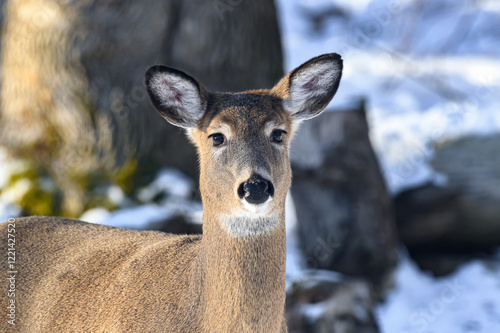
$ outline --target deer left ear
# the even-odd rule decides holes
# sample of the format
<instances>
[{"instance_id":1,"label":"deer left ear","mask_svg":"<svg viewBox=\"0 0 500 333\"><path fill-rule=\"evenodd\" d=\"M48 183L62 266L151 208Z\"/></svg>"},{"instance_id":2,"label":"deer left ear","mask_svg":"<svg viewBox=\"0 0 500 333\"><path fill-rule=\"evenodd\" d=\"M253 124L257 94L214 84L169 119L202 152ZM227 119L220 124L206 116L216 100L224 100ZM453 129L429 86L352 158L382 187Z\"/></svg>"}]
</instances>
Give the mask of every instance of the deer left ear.
<instances>
[{"instance_id":1,"label":"deer left ear","mask_svg":"<svg viewBox=\"0 0 500 333\"><path fill-rule=\"evenodd\" d=\"M152 103L155 108L167 121L176 126L188 129L196 127L200 118L202 117L206 109L208 93L195 79L183 72L175 69L163 66L153 66L147 72L145 76L145 82L148 93Z\"/></svg>"},{"instance_id":2,"label":"deer left ear","mask_svg":"<svg viewBox=\"0 0 500 333\"><path fill-rule=\"evenodd\" d=\"M298 121L309 119L318 115L324 110L335 94L338 88L341 77L343 65L342 60L340 55L334 53L330 54L326 54L313 58L292 71L285 77L272 89L272 93L284 99L284 108L291 113L292 119Z\"/></svg>"}]
</instances>

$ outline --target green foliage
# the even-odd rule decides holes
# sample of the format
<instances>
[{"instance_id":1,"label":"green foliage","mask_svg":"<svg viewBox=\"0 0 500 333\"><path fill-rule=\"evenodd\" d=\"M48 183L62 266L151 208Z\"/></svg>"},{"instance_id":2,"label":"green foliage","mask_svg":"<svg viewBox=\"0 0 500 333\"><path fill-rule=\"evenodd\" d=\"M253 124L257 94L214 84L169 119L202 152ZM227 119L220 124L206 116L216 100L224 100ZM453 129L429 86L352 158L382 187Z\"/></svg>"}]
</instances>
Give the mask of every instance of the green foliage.
<instances>
[{"instance_id":1,"label":"green foliage","mask_svg":"<svg viewBox=\"0 0 500 333\"><path fill-rule=\"evenodd\" d=\"M135 188L134 175L136 174L138 167L138 163L136 159L131 159L125 162L123 166L111 175L111 181L121 187L124 192L128 195L132 194Z\"/></svg>"},{"instance_id":2,"label":"green foliage","mask_svg":"<svg viewBox=\"0 0 500 333\"><path fill-rule=\"evenodd\" d=\"M19 205L26 214L33 215L60 215L59 207L61 202L61 196L50 186L44 185L47 181L40 169L33 164L28 162L19 171L12 174L9 179L6 187L3 192L8 192L10 197L14 199L15 203Z\"/></svg>"},{"instance_id":3,"label":"green foliage","mask_svg":"<svg viewBox=\"0 0 500 333\"><path fill-rule=\"evenodd\" d=\"M46 216L55 215L62 215L59 209L60 196L56 195L56 193L46 192L39 188L36 182L31 189L23 196L18 204L20 205L23 210L29 215L42 215Z\"/></svg>"}]
</instances>

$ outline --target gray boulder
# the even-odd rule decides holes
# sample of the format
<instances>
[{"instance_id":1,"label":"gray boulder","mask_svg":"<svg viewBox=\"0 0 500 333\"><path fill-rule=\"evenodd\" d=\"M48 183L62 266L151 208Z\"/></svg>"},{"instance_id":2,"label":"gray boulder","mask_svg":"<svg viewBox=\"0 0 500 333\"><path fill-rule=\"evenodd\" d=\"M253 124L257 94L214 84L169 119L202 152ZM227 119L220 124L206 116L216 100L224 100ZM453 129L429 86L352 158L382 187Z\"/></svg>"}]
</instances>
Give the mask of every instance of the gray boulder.
<instances>
[{"instance_id":1,"label":"gray boulder","mask_svg":"<svg viewBox=\"0 0 500 333\"><path fill-rule=\"evenodd\" d=\"M438 147L432 164L437 171L447 176L448 180L446 187L455 191L459 194L455 207L457 214L456 226L445 237L446 241L472 245L489 245L494 246L500 244L500 135L485 137L465 137L452 142L448 142Z\"/></svg>"},{"instance_id":2,"label":"gray boulder","mask_svg":"<svg viewBox=\"0 0 500 333\"><path fill-rule=\"evenodd\" d=\"M375 333L379 331L372 309L374 305L374 297L369 283L361 279L352 279L333 272L318 271L309 273L303 280L294 282L287 292L286 315L289 333L305 332L312 333Z\"/></svg>"},{"instance_id":3,"label":"gray boulder","mask_svg":"<svg viewBox=\"0 0 500 333\"><path fill-rule=\"evenodd\" d=\"M447 178L447 183L440 185L428 184L402 192L394 200L398 229L401 241L407 246L412 257L422 269L429 270L436 275L448 274L462 264L470 259L490 253L500 244L500 154L500 135L485 137L464 137L438 145L431 163L435 169Z\"/></svg>"}]
</instances>

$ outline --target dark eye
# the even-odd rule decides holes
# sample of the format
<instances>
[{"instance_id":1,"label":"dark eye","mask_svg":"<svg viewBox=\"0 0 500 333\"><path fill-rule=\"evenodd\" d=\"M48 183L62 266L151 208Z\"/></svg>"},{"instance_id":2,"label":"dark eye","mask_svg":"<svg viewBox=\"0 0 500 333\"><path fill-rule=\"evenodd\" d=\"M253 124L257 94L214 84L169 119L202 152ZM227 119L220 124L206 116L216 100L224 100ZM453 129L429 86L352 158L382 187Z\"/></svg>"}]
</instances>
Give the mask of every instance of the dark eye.
<instances>
[{"instance_id":1,"label":"dark eye","mask_svg":"<svg viewBox=\"0 0 500 333\"><path fill-rule=\"evenodd\" d=\"M225 138L223 134L219 133L215 133L211 135L210 134L209 138L211 137L213 141L213 145L215 146L219 146L223 144L225 142Z\"/></svg>"},{"instance_id":2,"label":"dark eye","mask_svg":"<svg viewBox=\"0 0 500 333\"><path fill-rule=\"evenodd\" d=\"M277 143L281 143L283 140L283 134L287 132L286 131L278 129L277 129L272 132L272 137L273 141Z\"/></svg>"}]
</instances>

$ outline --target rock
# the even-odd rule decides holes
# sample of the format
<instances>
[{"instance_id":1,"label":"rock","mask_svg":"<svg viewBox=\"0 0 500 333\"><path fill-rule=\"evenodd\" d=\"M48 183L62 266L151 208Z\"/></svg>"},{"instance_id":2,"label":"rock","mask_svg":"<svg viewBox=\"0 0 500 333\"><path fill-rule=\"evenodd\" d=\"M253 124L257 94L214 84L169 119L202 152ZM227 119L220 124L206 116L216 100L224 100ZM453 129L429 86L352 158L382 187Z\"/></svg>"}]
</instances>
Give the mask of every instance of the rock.
<instances>
[{"instance_id":1,"label":"rock","mask_svg":"<svg viewBox=\"0 0 500 333\"><path fill-rule=\"evenodd\" d=\"M443 144L437 147L432 163L433 167L447 178L447 183L441 186L427 185L403 192L395 198L395 202L398 224L402 240L408 244L416 244L439 239L441 243L456 244L461 244L465 246L494 246L500 244L500 135L487 137L467 137Z\"/></svg>"},{"instance_id":2,"label":"rock","mask_svg":"<svg viewBox=\"0 0 500 333\"><path fill-rule=\"evenodd\" d=\"M433 167L447 178L447 183L439 186L428 184L402 192L394 200L398 228L401 241L408 247L409 253L422 269L427 270L438 276L450 273L466 261L489 254L500 244L500 154L500 135L486 137L465 137L438 145L432 161Z\"/></svg>"},{"instance_id":3,"label":"rock","mask_svg":"<svg viewBox=\"0 0 500 333\"><path fill-rule=\"evenodd\" d=\"M458 216L455 228L443 238L448 242L454 242L471 245L495 246L500 244L500 135L485 137L466 137L438 146L432 164L437 171L447 176L448 180L446 187L458 192L458 197L454 208Z\"/></svg>"},{"instance_id":4,"label":"rock","mask_svg":"<svg viewBox=\"0 0 500 333\"><path fill-rule=\"evenodd\" d=\"M370 143L363 103L359 103L344 111L325 112L319 117L305 123L298 132L292 146L291 156L293 171L292 194L297 213L299 243L308 266L312 268L328 269L355 276L366 277L378 284L397 262L397 235L393 218L392 202L385 185L378 162Z\"/></svg>"},{"instance_id":5,"label":"rock","mask_svg":"<svg viewBox=\"0 0 500 333\"><path fill-rule=\"evenodd\" d=\"M457 227L459 214L456 208L458 197L457 191L452 189L438 186L431 184L427 184L416 188L407 190L400 193L394 198L395 213L400 241L409 246L426 242L436 241L441 237L452 232Z\"/></svg>"},{"instance_id":6,"label":"rock","mask_svg":"<svg viewBox=\"0 0 500 333\"><path fill-rule=\"evenodd\" d=\"M294 282L287 293L286 315L289 333L296 333L305 332L312 333L372 333L379 332L372 310L374 303L370 283L361 279L352 279L330 272L317 272L306 276L303 280Z\"/></svg>"}]
</instances>

